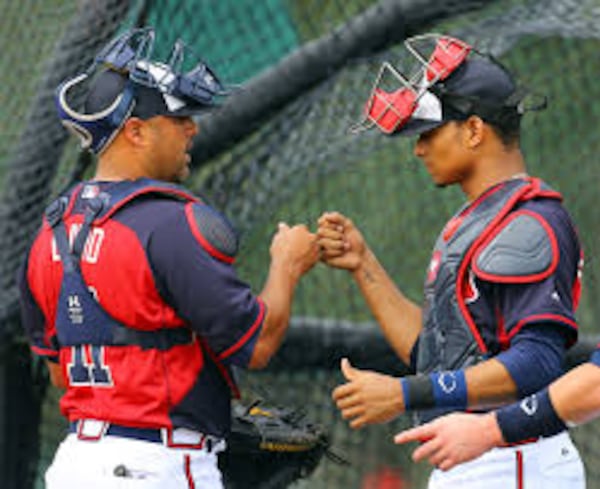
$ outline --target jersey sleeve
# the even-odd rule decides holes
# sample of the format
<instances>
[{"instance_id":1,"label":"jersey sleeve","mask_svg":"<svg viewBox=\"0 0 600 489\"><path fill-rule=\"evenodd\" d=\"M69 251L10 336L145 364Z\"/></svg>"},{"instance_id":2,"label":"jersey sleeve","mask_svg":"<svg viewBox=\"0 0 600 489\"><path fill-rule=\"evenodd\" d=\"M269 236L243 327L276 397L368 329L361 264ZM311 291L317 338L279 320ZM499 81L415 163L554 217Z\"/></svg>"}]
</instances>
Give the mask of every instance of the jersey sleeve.
<instances>
[{"instance_id":1,"label":"jersey sleeve","mask_svg":"<svg viewBox=\"0 0 600 489\"><path fill-rule=\"evenodd\" d=\"M148 254L159 291L163 297L188 324L200 335L222 362L245 366L249 360L265 316L265 305L251 290L250 286L239 278L233 265L235 247L230 242L228 225L221 228L214 222L203 227L195 225L193 207L201 204L188 204L187 208L160 224L152 233L148 246ZM218 218L212 215L213 221Z\"/></svg>"},{"instance_id":2,"label":"jersey sleeve","mask_svg":"<svg viewBox=\"0 0 600 489\"><path fill-rule=\"evenodd\" d=\"M479 270L475 264L475 273L478 279L488 283L491 289L500 339L509 344L516 335L526 326L550 324L563 326L568 345L573 344L577 338L578 326L575 314L580 276L581 252L578 238L568 215L561 204L534 202L520 212L520 216L526 216L537 226L533 234L523 236L524 229L520 229L516 226L512 230L522 245L511 248L506 239L495 255L480 253ZM501 274L508 269L509 273Z\"/></svg>"},{"instance_id":3,"label":"jersey sleeve","mask_svg":"<svg viewBox=\"0 0 600 489\"><path fill-rule=\"evenodd\" d=\"M52 362L58 362L59 349L56 337L46 326L46 321L43 313L36 301L30 287L28 277L28 260L25 260L19 269L17 279L20 295L21 322L25 332L29 340L32 351Z\"/></svg>"}]
</instances>

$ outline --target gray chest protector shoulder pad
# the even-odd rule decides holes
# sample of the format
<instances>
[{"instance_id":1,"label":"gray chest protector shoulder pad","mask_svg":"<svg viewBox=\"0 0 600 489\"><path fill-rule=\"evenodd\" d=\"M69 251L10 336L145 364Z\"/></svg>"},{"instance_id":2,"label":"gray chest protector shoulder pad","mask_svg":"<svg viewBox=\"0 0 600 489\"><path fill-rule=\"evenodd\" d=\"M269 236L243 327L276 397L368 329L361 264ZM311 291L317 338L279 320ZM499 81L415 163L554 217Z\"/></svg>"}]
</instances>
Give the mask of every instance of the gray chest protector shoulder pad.
<instances>
[{"instance_id":1,"label":"gray chest protector shoulder pad","mask_svg":"<svg viewBox=\"0 0 600 489\"><path fill-rule=\"evenodd\" d=\"M506 283L529 283L543 280L554 272L558 263L559 253L556 238L552 229L546 221L540 215L529 212L516 212L497 227L491 238L487 239L474 255L472 265L472 269L476 276L486 281Z\"/></svg>"}]
</instances>

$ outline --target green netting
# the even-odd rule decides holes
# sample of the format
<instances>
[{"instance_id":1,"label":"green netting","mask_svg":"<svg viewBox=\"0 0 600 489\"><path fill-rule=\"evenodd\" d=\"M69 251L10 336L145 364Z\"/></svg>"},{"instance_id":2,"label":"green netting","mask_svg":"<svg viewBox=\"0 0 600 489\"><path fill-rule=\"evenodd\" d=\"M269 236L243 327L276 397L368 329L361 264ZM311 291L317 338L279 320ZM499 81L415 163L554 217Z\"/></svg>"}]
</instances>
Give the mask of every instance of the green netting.
<instances>
[{"instance_id":1,"label":"green netting","mask_svg":"<svg viewBox=\"0 0 600 489\"><path fill-rule=\"evenodd\" d=\"M177 38L183 35L193 46L196 51L212 66L219 66L218 74L231 83L243 82L274 63L297 47L299 43L293 20L286 4L283 0L270 0L259 2L248 0L227 0L218 2L164 1L155 2L148 16L147 23L156 27L160 47L169 50ZM190 19L195 19L192 29Z\"/></svg>"},{"instance_id":2,"label":"green netting","mask_svg":"<svg viewBox=\"0 0 600 489\"><path fill-rule=\"evenodd\" d=\"M238 259L239 272L258 291L264 280L268 261L268 243L278 221L304 222L314 228L315 219L325 210L340 210L356 221L392 277L409 296L419 302L424 272L436 233L464 199L458 189L436 189L412 152L412 142L368 132L356 137L346 131L359 115L381 61L400 62L405 55L401 45L393 44L371 55L351 56L343 66L263 120L255 130L224 153L196 168L188 184L226 212L243 233L243 246ZM250 81L317 38L329 34L373 5L374 1L269 0L264 2L238 1L47 1L0 2L0 42L7 47L0 63L0 182L2 191L0 249L2 260L0 311L4 322L15 315L16 296L13 276L28 239L37 226L45 201L68 182L78 156L76 144L68 140L52 114L50 68L57 80L85 67L105 37L138 23L154 23L163 47L180 35L226 79L236 82ZM528 115L524 123L523 147L530 172L543 178L561 191L580 231L587 258L580 318L583 333L600 335L596 319L600 314L599 221L595 203L599 179L600 61L600 0L498 0L472 12L457 14L460 2L447 2L447 18L426 28L457 35L495 54L535 90L548 96L549 108L544 112ZM278 402L305 407L314 420L331 428L335 452L352 462L348 468L325 459L311 479L296 484L303 488L373 488L378 474L391 480L401 475L413 488L423 487L429 468L411 463L408 450L393 446L390 436L409 421L404 417L389 425L351 432L330 401L330 391L341 379L339 372L322 369L285 370L242 375L244 389L264 390ZM298 286L293 315L327 325L346 320L362 328L373 321L358 291L346 273L318 267ZM41 461L35 469L38 488L43 487L40 476L63 434L65 424L57 411L58 393L50 388L44 402L39 438ZM574 435L586 463L590 489L599 488L600 424L574 430ZM69 35L85 40L85 44L68 52L56 46ZM395 2L397 6L420 4L424 16L438 1ZM79 21L87 13L96 19L97 25ZM10 392L15 403L20 402L19 392Z\"/></svg>"}]
</instances>

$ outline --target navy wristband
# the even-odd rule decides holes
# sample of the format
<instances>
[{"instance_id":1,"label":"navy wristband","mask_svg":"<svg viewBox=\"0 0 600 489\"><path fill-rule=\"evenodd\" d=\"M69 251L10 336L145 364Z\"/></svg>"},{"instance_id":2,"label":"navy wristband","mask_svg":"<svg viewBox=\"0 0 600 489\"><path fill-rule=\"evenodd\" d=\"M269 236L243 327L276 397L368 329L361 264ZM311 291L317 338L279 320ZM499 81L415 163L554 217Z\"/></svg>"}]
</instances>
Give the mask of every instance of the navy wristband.
<instances>
[{"instance_id":1,"label":"navy wristband","mask_svg":"<svg viewBox=\"0 0 600 489\"><path fill-rule=\"evenodd\" d=\"M600 349L596 349L591 356L590 361L592 363L600 367Z\"/></svg>"},{"instance_id":2,"label":"navy wristband","mask_svg":"<svg viewBox=\"0 0 600 489\"><path fill-rule=\"evenodd\" d=\"M454 371L438 372L427 375L421 375L411 376L400 379L404 400L405 410L416 410L438 408L456 408L463 409L467 407L467 389L464 370Z\"/></svg>"},{"instance_id":3,"label":"navy wristband","mask_svg":"<svg viewBox=\"0 0 600 489\"><path fill-rule=\"evenodd\" d=\"M526 398L517 403L502 408L497 411L497 418L499 427L506 443L516 443L540 436L547 437L555 435L565 430L567 425L559 418L551 402L548 389L547 388L542 391Z\"/></svg>"},{"instance_id":4,"label":"navy wristband","mask_svg":"<svg viewBox=\"0 0 600 489\"><path fill-rule=\"evenodd\" d=\"M433 387L428 376L422 375L415 375L402 378L400 380L403 392L405 410L425 409L429 409L435 406L435 398L433 392Z\"/></svg>"},{"instance_id":5,"label":"navy wristband","mask_svg":"<svg viewBox=\"0 0 600 489\"><path fill-rule=\"evenodd\" d=\"M456 371L448 371L430 374L430 378L433 385L433 391L435 399L435 403L436 407L444 407L465 409L468 405L467 388L465 376L463 369Z\"/></svg>"}]
</instances>

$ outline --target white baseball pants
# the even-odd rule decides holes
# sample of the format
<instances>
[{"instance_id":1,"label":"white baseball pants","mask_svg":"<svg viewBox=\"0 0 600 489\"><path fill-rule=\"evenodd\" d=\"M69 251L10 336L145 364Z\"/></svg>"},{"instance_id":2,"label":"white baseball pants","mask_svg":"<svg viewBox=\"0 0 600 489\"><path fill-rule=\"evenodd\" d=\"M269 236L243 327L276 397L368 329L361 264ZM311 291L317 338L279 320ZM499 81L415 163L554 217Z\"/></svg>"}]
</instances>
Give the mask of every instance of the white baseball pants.
<instances>
[{"instance_id":1,"label":"white baseball pants","mask_svg":"<svg viewBox=\"0 0 600 489\"><path fill-rule=\"evenodd\" d=\"M217 466L217 451L210 453L204 449L185 449L171 448L162 444L114 436L105 436L96 441L79 440L76 434L69 434L59 447L52 463L45 475L47 489L223 489L221 474Z\"/></svg>"},{"instance_id":2,"label":"white baseball pants","mask_svg":"<svg viewBox=\"0 0 600 489\"><path fill-rule=\"evenodd\" d=\"M469 489L586 489L584 468L578 452L567 431L549 438L542 438L535 442L504 448L497 448L470 462L465 463L445 472L437 469L432 472L427 489L448 489L452 488Z\"/></svg>"}]
</instances>

